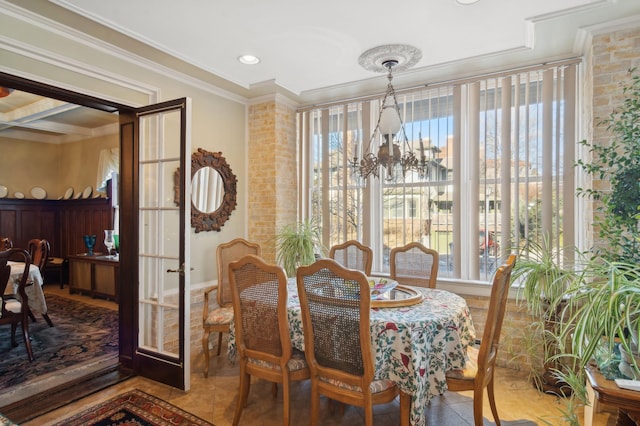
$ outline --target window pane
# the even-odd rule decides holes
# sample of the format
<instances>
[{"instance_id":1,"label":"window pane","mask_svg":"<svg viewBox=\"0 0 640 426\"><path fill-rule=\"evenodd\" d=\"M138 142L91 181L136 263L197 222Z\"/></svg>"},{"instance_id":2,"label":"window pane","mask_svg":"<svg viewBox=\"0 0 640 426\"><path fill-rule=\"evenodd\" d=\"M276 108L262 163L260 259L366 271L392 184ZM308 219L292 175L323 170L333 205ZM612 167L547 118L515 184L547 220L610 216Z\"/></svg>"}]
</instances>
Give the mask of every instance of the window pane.
<instances>
[{"instance_id":1,"label":"window pane","mask_svg":"<svg viewBox=\"0 0 640 426\"><path fill-rule=\"evenodd\" d=\"M377 177L360 178L353 172L369 144L369 139L377 121L378 100L351 103L309 112L312 165L311 211L327 230L324 243L327 247L353 238L371 246L374 251L374 272L389 272L389 252L393 248L416 240L440 253L439 277L489 282L502 257L526 239L541 239L544 234L552 235L552 245L557 248L575 243L564 239L563 212L569 206L573 212L574 198L562 197L565 179L573 179L573 173L564 174L563 164L571 164L574 159L565 159L566 145L576 142L564 140L566 118L576 111L565 111L564 65L494 78L486 78L459 85L444 86L414 91L396 97L405 127L406 141L396 135L394 142L404 151L412 151L422 167L416 171L388 173L381 168ZM373 138L369 150L374 155L378 153L381 138Z\"/></svg>"}]
</instances>

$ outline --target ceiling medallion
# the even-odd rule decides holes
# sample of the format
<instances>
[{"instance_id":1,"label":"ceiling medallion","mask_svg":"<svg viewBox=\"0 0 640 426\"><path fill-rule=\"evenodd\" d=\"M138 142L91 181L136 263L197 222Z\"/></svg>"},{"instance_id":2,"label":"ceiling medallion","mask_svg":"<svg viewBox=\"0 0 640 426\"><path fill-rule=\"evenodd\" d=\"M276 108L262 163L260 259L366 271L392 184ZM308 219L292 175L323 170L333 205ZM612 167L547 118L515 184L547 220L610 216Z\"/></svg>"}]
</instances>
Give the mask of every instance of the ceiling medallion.
<instances>
[{"instance_id":1,"label":"ceiling medallion","mask_svg":"<svg viewBox=\"0 0 640 426\"><path fill-rule=\"evenodd\" d=\"M395 72L404 71L412 67L419 62L422 57L421 51L417 48L409 45L401 44L389 44L375 47L367 50L361 54L358 60L359 64L367 70L386 74L389 70L385 63L389 61L394 61L398 63L393 68Z\"/></svg>"},{"instance_id":2,"label":"ceiling medallion","mask_svg":"<svg viewBox=\"0 0 640 426\"><path fill-rule=\"evenodd\" d=\"M377 72L386 72L388 81L386 92L379 106L379 116L368 144L363 144L362 157L358 157L357 153L361 151L357 145L355 150L356 154L349 162L354 175L362 179L366 179L370 176L378 177L384 175L386 180L393 181L401 177L405 179L407 172L415 172L421 180L429 176L431 167L431 159L427 156L420 136L418 156L409 142L404 126L403 118L392 82L394 71L405 70L416 64L421 59L421 53L417 48L405 45L384 45L365 51L359 58L359 62L365 69ZM380 142L376 154L376 141Z\"/></svg>"}]
</instances>

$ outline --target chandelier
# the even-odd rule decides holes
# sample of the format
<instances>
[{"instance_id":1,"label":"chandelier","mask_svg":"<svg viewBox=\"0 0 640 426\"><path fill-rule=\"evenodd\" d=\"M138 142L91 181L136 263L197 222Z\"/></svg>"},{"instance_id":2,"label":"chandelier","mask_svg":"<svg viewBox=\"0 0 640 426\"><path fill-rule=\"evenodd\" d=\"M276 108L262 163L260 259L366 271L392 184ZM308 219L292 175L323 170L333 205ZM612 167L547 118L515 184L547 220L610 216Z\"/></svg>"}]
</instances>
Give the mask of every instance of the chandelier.
<instances>
[{"instance_id":1,"label":"chandelier","mask_svg":"<svg viewBox=\"0 0 640 426\"><path fill-rule=\"evenodd\" d=\"M11 88L0 86L0 98L2 98L10 95L14 90L15 89Z\"/></svg>"},{"instance_id":2,"label":"chandelier","mask_svg":"<svg viewBox=\"0 0 640 426\"><path fill-rule=\"evenodd\" d=\"M355 156L349 161L349 165L355 175L365 179L372 175L377 178L381 175L381 170L386 170L386 180L395 180L400 172L404 178L409 171L416 171L421 179L429 174L429 163L426 159L422 142L420 137L420 160L414 153L407 136L392 82L394 70L406 69L418 62L421 57L420 51L412 46L400 45L387 45L369 49L360 56L359 62L365 69L381 72L387 72L388 83L385 94L381 102L377 122L368 144L365 148L361 159ZM376 155L372 150L375 140L380 140Z\"/></svg>"}]
</instances>

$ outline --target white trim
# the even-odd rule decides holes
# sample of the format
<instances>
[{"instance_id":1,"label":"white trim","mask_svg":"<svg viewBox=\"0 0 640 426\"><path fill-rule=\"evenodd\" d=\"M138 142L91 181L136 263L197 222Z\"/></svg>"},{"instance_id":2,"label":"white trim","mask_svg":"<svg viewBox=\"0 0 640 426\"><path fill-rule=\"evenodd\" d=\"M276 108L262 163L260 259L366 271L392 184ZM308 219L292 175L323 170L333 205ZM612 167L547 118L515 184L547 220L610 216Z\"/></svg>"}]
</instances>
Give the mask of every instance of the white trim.
<instances>
[{"instance_id":1,"label":"white trim","mask_svg":"<svg viewBox=\"0 0 640 426\"><path fill-rule=\"evenodd\" d=\"M134 80L128 79L116 74L105 72L102 68L92 67L84 63L59 55L55 55L51 52L7 37L0 36L0 48L60 68L122 87L147 95L150 103L157 103L160 96L160 89ZM131 105L131 101L94 91L89 88L81 88L50 79L44 76L27 73L21 70L16 70L0 65L0 70L9 74L16 75L68 90L79 92L96 97L126 105L137 107L144 105Z\"/></svg>"},{"instance_id":2,"label":"white trim","mask_svg":"<svg viewBox=\"0 0 640 426\"><path fill-rule=\"evenodd\" d=\"M580 54L585 54L591 46L591 40L594 35L599 35L611 32L632 29L636 29L640 24L640 15L634 15L607 22L582 27L577 30L573 51Z\"/></svg>"},{"instance_id":3,"label":"white trim","mask_svg":"<svg viewBox=\"0 0 640 426\"><path fill-rule=\"evenodd\" d=\"M179 82L220 97L243 104L247 103L247 98L233 93L211 84L203 80L192 77L158 63L132 53L74 29L63 25L58 22L30 12L4 0L0 0L0 11L15 18L43 29L62 36L72 41L92 48L134 65L141 67ZM150 103L160 102L160 99L153 99Z\"/></svg>"},{"instance_id":4,"label":"white trim","mask_svg":"<svg viewBox=\"0 0 640 426\"><path fill-rule=\"evenodd\" d=\"M300 104L286 96L278 93L273 94L269 94L249 99L246 104L251 106L273 101L274 102L285 105L293 109L298 109L300 106Z\"/></svg>"},{"instance_id":5,"label":"white trim","mask_svg":"<svg viewBox=\"0 0 640 426\"><path fill-rule=\"evenodd\" d=\"M529 21L533 23L538 23L546 21L554 20L560 18L586 12L609 5L616 3L619 0L599 0L594 2L574 7L572 7L557 11L539 15L530 18Z\"/></svg>"}]
</instances>

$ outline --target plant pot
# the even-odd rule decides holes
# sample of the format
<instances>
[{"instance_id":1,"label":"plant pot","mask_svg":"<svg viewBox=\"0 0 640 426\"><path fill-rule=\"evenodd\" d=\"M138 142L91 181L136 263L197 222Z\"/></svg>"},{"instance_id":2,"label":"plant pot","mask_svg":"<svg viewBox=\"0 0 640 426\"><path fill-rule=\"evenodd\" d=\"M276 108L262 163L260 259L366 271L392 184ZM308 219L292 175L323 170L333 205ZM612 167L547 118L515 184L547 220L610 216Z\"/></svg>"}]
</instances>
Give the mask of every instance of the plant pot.
<instances>
[{"instance_id":1,"label":"plant pot","mask_svg":"<svg viewBox=\"0 0 640 426\"><path fill-rule=\"evenodd\" d=\"M632 353L628 352L622 345L619 345L619 349L621 357L621 360L618 366L619 371L627 378L635 380L640 380L640 353L638 350L638 338L636 334L632 332L631 337L630 348ZM634 367L634 360L635 364L638 368Z\"/></svg>"}]
</instances>

